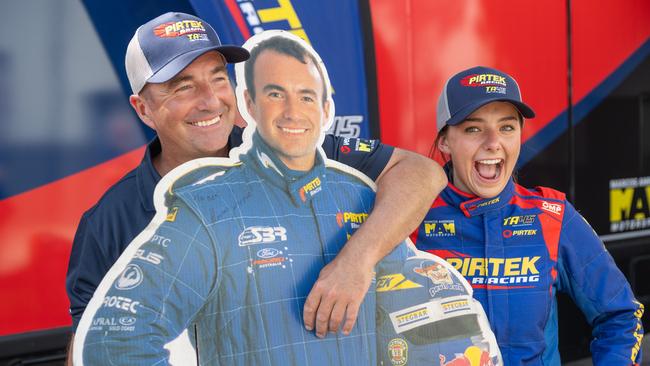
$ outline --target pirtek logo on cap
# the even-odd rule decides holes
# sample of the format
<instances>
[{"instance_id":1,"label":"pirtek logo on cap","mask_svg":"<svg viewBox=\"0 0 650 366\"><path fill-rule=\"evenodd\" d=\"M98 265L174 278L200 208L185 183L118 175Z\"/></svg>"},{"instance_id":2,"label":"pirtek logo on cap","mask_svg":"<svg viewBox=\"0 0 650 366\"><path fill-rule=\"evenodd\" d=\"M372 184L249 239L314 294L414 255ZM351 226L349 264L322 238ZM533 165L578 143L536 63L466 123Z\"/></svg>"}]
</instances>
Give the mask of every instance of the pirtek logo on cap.
<instances>
[{"instance_id":1,"label":"pirtek logo on cap","mask_svg":"<svg viewBox=\"0 0 650 366\"><path fill-rule=\"evenodd\" d=\"M460 83L464 86L475 87L494 85L507 86L506 81L504 76L497 75L493 74L473 74L465 77L461 79Z\"/></svg>"},{"instance_id":2,"label":"pirtek logo on cap","mask_svg":"<svg viewBox=\"0 0 650 366\"><path fill-rule=\"evenodd\" d=\"M154 34L159 37L164 38L171 38L176 37L187 34L194 33L205 33L205 29L202 22L193 20L184 20L177 22L167 22L159 25L154 28Z\"/></svg>"}]
</instances>

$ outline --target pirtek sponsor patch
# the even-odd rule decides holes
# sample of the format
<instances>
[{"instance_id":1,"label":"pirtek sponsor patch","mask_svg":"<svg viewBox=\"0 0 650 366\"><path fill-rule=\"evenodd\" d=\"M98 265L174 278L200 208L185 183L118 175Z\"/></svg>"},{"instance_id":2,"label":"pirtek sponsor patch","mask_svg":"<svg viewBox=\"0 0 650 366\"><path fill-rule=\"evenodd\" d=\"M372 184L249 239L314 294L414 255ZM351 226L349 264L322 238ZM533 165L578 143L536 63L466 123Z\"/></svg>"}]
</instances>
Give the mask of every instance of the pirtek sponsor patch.
<instances>
[{"instance_id":1,"label":"pirtek sponsor patch","mask_svg":"<svg viewBox=\"0 0 650 366\"><path fill-rule=\"evenodd\" d=\"M205 29L202 22L193 20L184 20L177 22L170 22L164 23L159 25L154 28L154 34L159 37L164 38L178 37L179 36L191 33L204 33Z\"/></svg>"},{"instance_id":2,"label":"pirtek sponsor patch","mask_svg":"<svg viewBox=\"0 0 650 366\"><path fill-rule=\"evenodd\" d=\"M339 212L336 216L338 226L343 227L347 223L352 224L352 227L358 227L367 220L368 214L366 213L342 212L344 213Z\"/></svg>"},{"instance_id":3,"label":"pirtek sponsor patch","mask_svg":"<svg viewBox=\"0 0 650 366\"><path fill-rule=\"evenodd\" d=\"M460 81L462 86L476 87L487 86L489 85L494 86L498 85L506 87L507 85L505 77L499 75L491 74L473 74L465 77Z\"/></svg>"},{"instance_id":4,"label":"pirtek sponsor patch","mask_svg":"<svg viewBox=\"0 0 650 366\"><path fill-rule=\"evenodd\" d=\"M322 190L321 181L318 176L311 181L302 187L300 189L299 193L302 201L305 202L306 200L306 196L308 193L311 197L312 196Z\"/></svg>"}]
</instances>

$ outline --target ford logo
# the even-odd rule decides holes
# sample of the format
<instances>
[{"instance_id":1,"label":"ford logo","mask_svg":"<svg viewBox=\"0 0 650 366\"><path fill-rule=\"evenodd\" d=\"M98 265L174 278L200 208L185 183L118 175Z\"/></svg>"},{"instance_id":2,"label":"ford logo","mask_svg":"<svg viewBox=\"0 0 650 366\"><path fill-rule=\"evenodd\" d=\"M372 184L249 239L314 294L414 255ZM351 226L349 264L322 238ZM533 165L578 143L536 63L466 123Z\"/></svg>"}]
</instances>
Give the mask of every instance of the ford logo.
<instances>
[{"instance_id":1,"label":"ford logo","mask_svg":"<svg viewBox=\"0 0 650 366\"><path fill-rule=\"evenodd\" d=\"M257 256L260 258L266 259L275 257L281 253L280 250L273 248L266 248L262 249L257 252Z\"/></svg>"}]
</instances>

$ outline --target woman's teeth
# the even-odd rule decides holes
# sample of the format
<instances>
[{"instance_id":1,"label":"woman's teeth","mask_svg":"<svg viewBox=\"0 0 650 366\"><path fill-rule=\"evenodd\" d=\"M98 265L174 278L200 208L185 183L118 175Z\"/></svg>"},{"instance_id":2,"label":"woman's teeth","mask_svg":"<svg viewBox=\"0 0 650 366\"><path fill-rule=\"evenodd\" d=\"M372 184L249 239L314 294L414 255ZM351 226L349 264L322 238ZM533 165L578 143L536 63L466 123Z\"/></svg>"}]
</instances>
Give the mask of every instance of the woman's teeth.
<instances>
[{"instance_id":1,"label":"woman's teeth","mask_svg":"<svg viewBox=\"0 0 650 366\"><path fill-rule=\"evenodd\" d=\"M494 179L498 177L500 172L501 168L502 159L488 159L484 160L476 161L475 166L476 170L481 177L487 179Z\"/></svg>"}]
</instances>

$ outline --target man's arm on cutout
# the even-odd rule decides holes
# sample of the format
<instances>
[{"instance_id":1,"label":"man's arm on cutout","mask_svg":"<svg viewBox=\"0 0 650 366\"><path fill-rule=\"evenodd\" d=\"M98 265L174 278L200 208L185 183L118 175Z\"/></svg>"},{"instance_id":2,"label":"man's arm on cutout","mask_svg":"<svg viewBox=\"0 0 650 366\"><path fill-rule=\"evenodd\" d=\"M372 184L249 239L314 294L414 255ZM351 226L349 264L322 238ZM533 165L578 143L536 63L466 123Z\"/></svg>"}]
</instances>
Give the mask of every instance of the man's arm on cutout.
<instances>
[{"instance_id":1,"label":"man's arm on cutout","mask_svg":"<svg viewBox=\"0 0 650 366\"><path fill-rule=\"evenodd\" d=\"M311 330L315 328L318 337L324 337L328 331L337 332L343 323L342 332L347 335L355 324L360 305L371 283L374 266L398 244L406 238L421 222L435 198L447 184L447 178L442 168L434 161L418 154L395 148L386 166L377 179L377 194L374 208L366 220L352 236L335 259L323 268L306 301L303 314L306 329Z\"/></svg>"}]
</instances>

